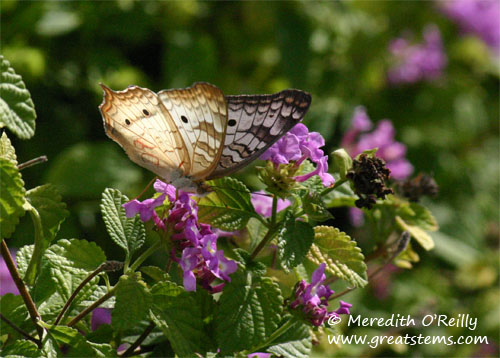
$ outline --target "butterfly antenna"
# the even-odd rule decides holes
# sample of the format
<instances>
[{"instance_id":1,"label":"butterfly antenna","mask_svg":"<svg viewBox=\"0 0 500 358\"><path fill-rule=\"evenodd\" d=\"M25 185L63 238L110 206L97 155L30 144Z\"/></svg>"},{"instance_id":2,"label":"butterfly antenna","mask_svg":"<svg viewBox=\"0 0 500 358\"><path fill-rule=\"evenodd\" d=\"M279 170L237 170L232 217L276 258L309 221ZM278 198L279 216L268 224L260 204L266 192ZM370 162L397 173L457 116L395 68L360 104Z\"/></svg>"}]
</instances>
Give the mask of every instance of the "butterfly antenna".
<instances>
[{"instance_id":1,"label":"butterfly antenna","mask_svg":"<svg viewBox=\"0 0 500 358\"><path fill-rule=\"evenodd\" d=\"M143 195L156 179L160 179L159 178L158 176L155 176L147 185L140 194L133 199L131 200L134 200L139 198Z\"/></svg>"}]
</instances>

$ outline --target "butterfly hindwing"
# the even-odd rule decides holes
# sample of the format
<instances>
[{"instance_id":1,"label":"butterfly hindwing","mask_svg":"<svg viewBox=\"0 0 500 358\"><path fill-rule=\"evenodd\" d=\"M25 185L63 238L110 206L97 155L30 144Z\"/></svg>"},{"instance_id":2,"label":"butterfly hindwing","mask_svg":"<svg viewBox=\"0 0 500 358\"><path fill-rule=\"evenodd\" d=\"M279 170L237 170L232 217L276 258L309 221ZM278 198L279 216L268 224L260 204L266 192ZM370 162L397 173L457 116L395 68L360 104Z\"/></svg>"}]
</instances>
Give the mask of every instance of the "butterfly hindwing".
<instances>
[{"instance_id":1,"label":"butterfly hindwing","mask_svg":"<svg viewBox=\"0 0 500 358\"><path fill-rule=\"evenodd\" d=\"M196 180L203 180L214 171L219 161L224 141L227 119L227 106L223 93L216 87L207 83L196 83L191 87L184 89L175 89L160 91L158 96L172 117L184 141L190 160L190 171L188 175Z\"/></svg>"},{"instance_id":2,"label":"butterfly hindwing","mask_svg":"<svg viewBox=\"0 0 500 358\"><path fill-rule=\"evenodd\" d=\"M99 107L104 120L105 131L108 136L123 147L130 159L141 166L168 180L174 171L180 171L183 175L190 171L188 154L184 147L183 140L173 120L155 93L148 89L132 86L122 91L113 91L106 86L101 85L105 92L104 101Z\"/></svg>"},{"instance_id":3,"label":"butterfly hindwing","mask_svg":"<svg viewBox=\"0 0 500 358\"><path fill-rule=\"evenodd\" d=\"M259 156L279 139L304 117L311 103L311 96L307 92L292 89L269 95L250 95L226 96L228 115L226 135L221 157L216 169L207 179L218 178L229 174L248 164Z\"/></svg>"}]
</instances>

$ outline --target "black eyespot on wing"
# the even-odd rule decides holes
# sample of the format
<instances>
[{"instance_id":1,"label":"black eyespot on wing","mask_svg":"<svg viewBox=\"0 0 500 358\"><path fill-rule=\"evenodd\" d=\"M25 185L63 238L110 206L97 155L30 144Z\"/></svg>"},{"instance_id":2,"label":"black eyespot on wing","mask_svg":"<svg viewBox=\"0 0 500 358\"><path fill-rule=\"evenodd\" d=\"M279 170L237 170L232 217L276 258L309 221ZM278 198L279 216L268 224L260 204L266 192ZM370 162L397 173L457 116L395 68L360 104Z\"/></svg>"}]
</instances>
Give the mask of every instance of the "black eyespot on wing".
<instances>
[{"instance_id":1,"label":"black eyespot on wing","mask_svg":"<svg viewBox=\"0 0 500 358\"><path fill-rule=\"evenodd\" d=\"M145 109L142 110L144 111L142 111L145 116L149 116L150 114L150 112Z\"/></svg>"},{"instance_id":2,"label":"black eyespot on wing","mask_svg":"<svg viewBox=\"0 0 500 358\"><path fill-rule=\"evenodd\" d=\"M186 118L183 114L181 117L182 122L187 123L188 123L188 121L187 116Z\"/></svg>"},{"instance_id":3,"label":"black eyespot on wing","mask_svg":"<svg viewBox=\"0 0 500 358\"><path fill-rule=\"evenodd\" d=\"M131 123L129 119L125 119L125 123L128 125L132 124Z\"/></svg>"},{"instance_id":4,"label":"black eyespot on wing","mask_svg":"<svg viewBox=\"0 0 500 358\"><path fill-rule=\"evenodd\" d=\"M236 125L237 123L235 119L230 119L228 122L228 126L232 127Z\"/></svg>"}]
</instances>

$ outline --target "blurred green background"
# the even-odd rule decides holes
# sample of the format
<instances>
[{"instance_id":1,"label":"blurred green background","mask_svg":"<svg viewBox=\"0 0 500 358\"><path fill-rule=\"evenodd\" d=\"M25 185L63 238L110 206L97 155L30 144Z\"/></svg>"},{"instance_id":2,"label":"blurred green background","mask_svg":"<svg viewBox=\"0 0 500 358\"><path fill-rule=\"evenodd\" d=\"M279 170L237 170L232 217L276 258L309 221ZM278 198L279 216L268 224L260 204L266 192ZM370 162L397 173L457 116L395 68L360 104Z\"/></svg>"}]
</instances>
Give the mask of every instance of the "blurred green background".
<instances>
[{"instance_id":1,"label":"blurred green background","mask_svg":"<svg viewBox=\"0 0 500 358\"><path fill-rule=\"evenodd\" d=\"M415 356L470 357L497 356L500 318L498 201L499 195L499 58L476 36L462 36L458 27L438 10L435 2L208 2L186 1L158 2L117 1L87 2L32 2L1 0L1 51L24 80L32 95L38 116L35 138L22 142L10 134L21 162L45 154L49 159L48 163L24 170L23 175L27 189L50 181L58 186L71 213L61 228L59 238L75 237L97 242L105 248L108 258L121 258L119 251L107 238L99 212L100 195L105 187L119 188L130 197L136 196L153 176L130 162L120 147L105 136L98 107L102 100L101 81L115 90L135 84L157 91L167 88L188 86L197 81L206 81L216 84L225 94L268 93L292 87L312 92L313 103L305 122L313 130L321 132L327 142L327 152L337 149L356 105L364 105L373 121L390 118L397 129L397 139L408 146L408 157L418 172L433 173L440 187L439 197L426 203L437 217L441 230L433 235L437 247L431 252L418 251L422 260L413 269L386 274L373 285L344 297L353 304L352 314L381 318L396 313L417 316L434 313L456 316L463 312L479 319L477 329L436 327L390 330L391 334L460 335L488 335L490 346L460 345L381 346L376 349L353 345L340 348L328 345L326 338L315 349L316 356ZM410 30L418 39L428 23L436 24L442 33L448 64L440 80L391 87L385 78L391 59L387 47L392 39ZM336 225L352 234L367 252L372 249L369 236L359 235L349 225L347 210L336 213ZM26 216L11 243L17 247L33 242L31 224ZM381 328L344 328L347 334L386 334ZM238 176L251 184L253 174L250 168Z\"/></svg>"}]
</instances>

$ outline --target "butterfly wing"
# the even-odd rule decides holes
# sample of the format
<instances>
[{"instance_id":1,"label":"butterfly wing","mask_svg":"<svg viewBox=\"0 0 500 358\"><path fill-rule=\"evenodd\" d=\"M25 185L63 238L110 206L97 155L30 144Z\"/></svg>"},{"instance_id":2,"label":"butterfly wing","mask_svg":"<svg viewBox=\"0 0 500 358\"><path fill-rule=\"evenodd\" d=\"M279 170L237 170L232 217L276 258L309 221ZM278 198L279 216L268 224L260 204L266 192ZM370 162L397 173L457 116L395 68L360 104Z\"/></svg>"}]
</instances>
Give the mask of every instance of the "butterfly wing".
<instances>
[{"instance_id":1,"label":"butterfly wing","mask_svg":"<svg viewBox=\"0 0 500 358\"><path fill-rule=\"evenodd\" d=\"M250 95L226 96L228 111L228 122L224 146L220 160L216 169L207 179L217 178L228 175L256 159L303 118L311 103L311 95L306 92L292 89L269 95Z\"/></svg>"},{"instance_id":2,"label":"butterfly wing","mask_svg":"<svg viewBox=\"0 0 500 358\"><path fill-rule=\"evenodd\" d=\"M209 83L195 83L191 88L166 90L159 92L158 96L172 117L182 137L190 159L190 170L187 174L195 180L203 180L215 170L222 152L227 121L227 105L222 91Z\"/></svg>"},{"instance_id":3,"label":"butterfly wing","mask_svg":"<svg viewBox=\"0 0 500 358\"><path fill-rule=\"evenodd\" d=\"M103 117L106 134L123 148L132 161L169 181L174 171L176 177L190 172L189 154L186 150L181 136L174 121L156 94L148 89L132 86L122 91L114 91L105 86L101 85L105 93L103 102L99 108Z\"/></svg>"}]
</instances>

